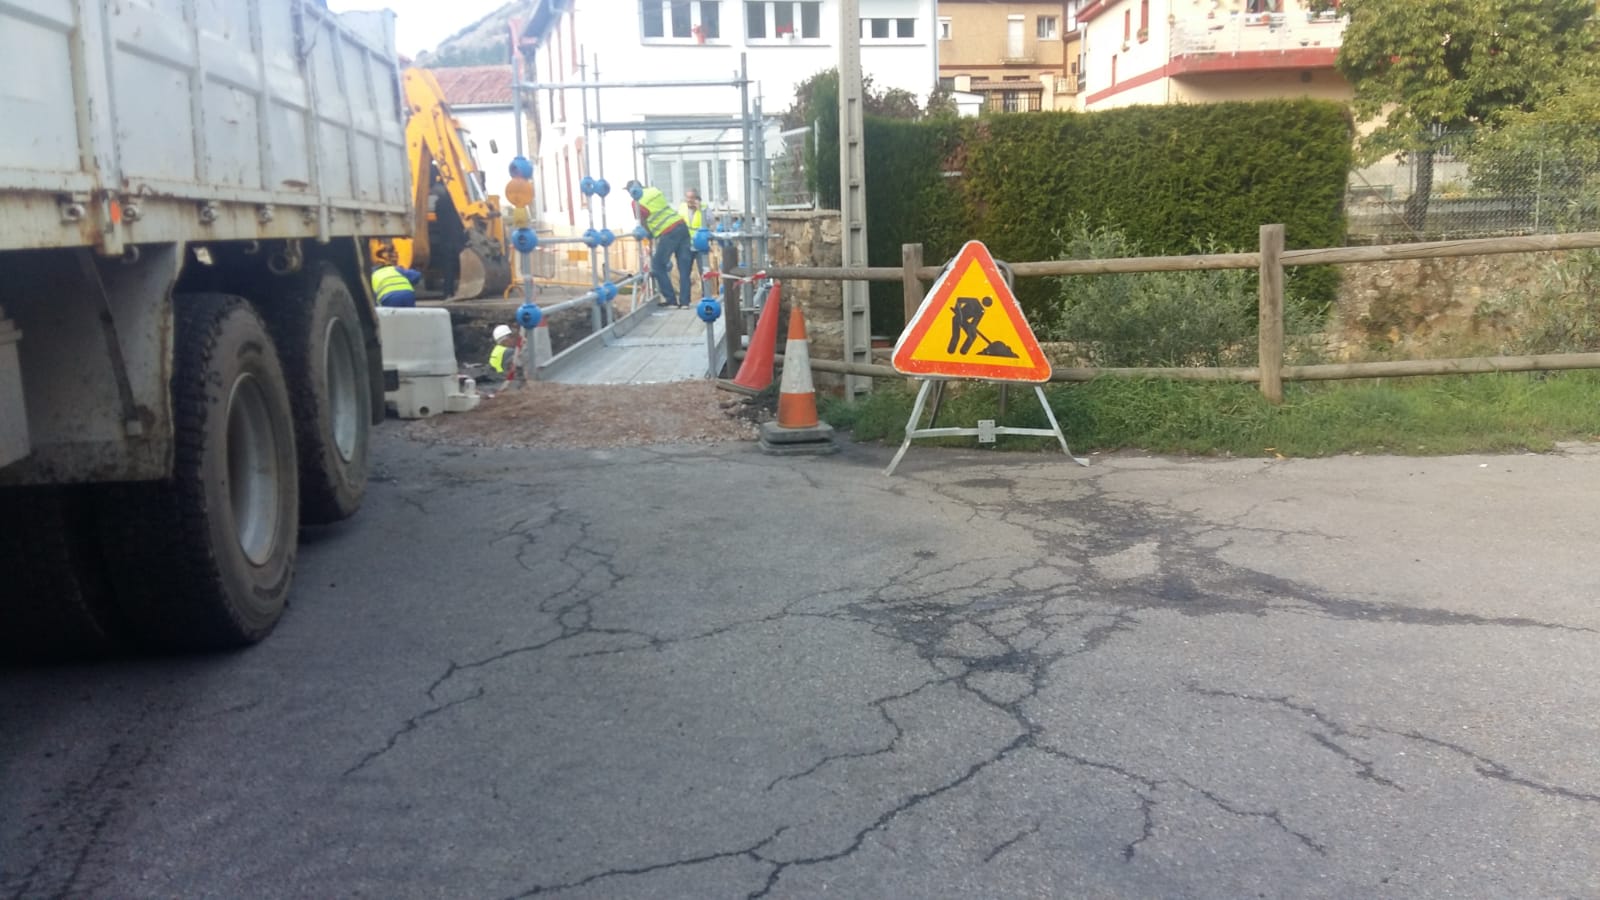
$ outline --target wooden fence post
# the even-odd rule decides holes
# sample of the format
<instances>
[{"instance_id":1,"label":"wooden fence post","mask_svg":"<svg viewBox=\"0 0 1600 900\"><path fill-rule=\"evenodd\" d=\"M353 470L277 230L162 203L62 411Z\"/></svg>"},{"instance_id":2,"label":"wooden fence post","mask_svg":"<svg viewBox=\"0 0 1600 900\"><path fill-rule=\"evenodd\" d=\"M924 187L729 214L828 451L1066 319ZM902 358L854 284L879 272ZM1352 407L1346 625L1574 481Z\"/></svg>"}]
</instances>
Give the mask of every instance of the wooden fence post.
<instances>
[{"instance_id":1,"label":"wooden fence post","mask_svg":"<svg viewBox=\"0 0 1600 900\"><path fill-rule=\"evenodd\" d=\"M910 325L924 297L923 285L916 272L923 266L923 245L919 243L902 245L903 288L905 292L903 296L905 324Z\"/></svg>"},{"instance_id":2,"label":"wooden fence post","mask_svg":"<svg viewBox=\"0 0 1600 900\"><path fill-rule=\"evenodd\" d=\"M1259 388L1263 396L1273 404L1281 403L1283 398L1282 375L1284 355L1283 313L1284 297L1284 273L1281 261L1285 240L1285 226L1281 224L1260 225L1260 243L1258 345Z\"/></svg>"}]
</instances>

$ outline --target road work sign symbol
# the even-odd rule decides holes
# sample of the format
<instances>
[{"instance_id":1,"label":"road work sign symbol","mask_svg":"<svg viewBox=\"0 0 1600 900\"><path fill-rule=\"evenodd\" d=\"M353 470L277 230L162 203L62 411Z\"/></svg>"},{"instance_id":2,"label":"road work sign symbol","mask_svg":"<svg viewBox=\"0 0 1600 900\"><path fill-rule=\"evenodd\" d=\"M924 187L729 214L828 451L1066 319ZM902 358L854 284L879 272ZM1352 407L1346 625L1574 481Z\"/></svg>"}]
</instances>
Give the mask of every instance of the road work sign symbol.
<instances>
[{"instance_id":1,"label":"road work sign symbol","mask_svg":"<svg viewBox=\"0 0 1600 900\"><path fill-rule=\"evenodd\" d=\"M1052 371L1013 294L986 247L979 241L969 241L932 287L895 345L892 360L895 370L909 375L1037 383L1047 381Z\"/></svg>"}]
</instances>

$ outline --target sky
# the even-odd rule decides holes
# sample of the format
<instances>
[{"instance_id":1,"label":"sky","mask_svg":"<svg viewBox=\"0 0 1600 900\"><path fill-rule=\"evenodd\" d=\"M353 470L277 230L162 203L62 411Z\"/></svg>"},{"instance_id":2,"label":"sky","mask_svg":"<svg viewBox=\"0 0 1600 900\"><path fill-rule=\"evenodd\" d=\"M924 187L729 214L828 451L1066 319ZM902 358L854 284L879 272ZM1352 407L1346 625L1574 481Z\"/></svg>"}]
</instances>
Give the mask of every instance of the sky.
<instances>
[{"instance_id":1,"label":"sky","mask_svg":"<svg viewBox=\"0 0 1600 900\"><path fill-rule=\"evenodd\" d=\"M434 49L439 42L502 6L507 0L382 0L328 0L328 7L335 12L389 8L396 14L396 48L401 54L415 58L420 51Z\"/></svg>"}]
</instances>

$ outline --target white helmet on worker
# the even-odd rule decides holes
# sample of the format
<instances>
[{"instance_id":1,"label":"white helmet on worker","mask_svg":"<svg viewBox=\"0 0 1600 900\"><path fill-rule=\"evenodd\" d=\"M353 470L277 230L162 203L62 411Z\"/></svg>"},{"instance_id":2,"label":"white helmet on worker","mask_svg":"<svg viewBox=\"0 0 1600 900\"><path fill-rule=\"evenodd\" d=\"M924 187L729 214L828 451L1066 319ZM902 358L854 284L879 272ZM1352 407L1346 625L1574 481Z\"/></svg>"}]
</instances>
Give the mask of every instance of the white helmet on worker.
<instances>
[{"instance_id":1,"label":"white helmet on worker","mask_svg":"<svg viewBox=\"0 0 1600 900\"><path fill-rule=\"evenodd\" d=\"M493 331L493 340L498 341L510 336L513 332L511 328L504 324L496 326Z\"/></svg>"}]
</instances>

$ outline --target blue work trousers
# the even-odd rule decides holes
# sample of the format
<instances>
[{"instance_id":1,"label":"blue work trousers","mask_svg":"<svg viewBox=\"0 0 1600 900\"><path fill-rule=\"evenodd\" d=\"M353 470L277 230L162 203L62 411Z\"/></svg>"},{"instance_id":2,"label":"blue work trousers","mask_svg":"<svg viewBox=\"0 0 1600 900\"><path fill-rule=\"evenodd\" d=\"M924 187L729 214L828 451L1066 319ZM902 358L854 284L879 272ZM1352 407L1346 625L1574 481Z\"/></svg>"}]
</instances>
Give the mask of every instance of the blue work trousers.
<instances>
[{"instance_id":1,"label":"blue work trousers","mask_svg":"<svg viewBox=\"0 0 1600 900\"><path fill-rule=\"evenodd\" d=\"M679 225L656 237L650 268L666 305L681 305L686 307L692 305L691 279L692 251L689 232L687 226ZM676 260L681 288L681 301L671 282L671 264Z\"/></svg>"}]
</instances>

